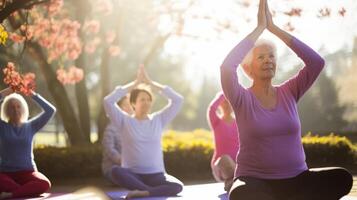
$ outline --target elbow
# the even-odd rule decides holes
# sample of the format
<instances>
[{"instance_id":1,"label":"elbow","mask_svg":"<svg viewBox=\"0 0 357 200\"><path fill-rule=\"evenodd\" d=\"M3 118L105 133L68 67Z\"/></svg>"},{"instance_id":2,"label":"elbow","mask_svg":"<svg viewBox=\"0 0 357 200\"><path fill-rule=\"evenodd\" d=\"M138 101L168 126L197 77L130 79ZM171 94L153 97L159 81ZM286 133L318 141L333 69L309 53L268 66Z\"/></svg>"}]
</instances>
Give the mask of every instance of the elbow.
<instances>
[{"instance_id":1,"label":"elbow","mask_svg":"<svg viewBox=\"0 0 357 200\"><path fill-rule=\"evenodd\" d=\"M315 55L313 59L311 59L310 65L315 67L319 69L320 69L320 71L324 68L325 64L325 62L324 58L319 55Z\"/></svg>"},{"instance_id":2,"label":"elbow","mask_svg":"<svg viewBox=\"0 0 357 200\"><path fill-rule=\"evenodd\" d=\"M184 97L181 95L178 96L178 101L182 104L184 101Z\"/></svg>"},{"instance_id":3,"label":"elbow","mask_svg":"<svg viewBox=\"0 0 357 200\"><path fill-rule=\"evenodd\" d=\"M56 107L52 106L52 115L54 115L57 111Z\"/></svg>"},{"instance_id":4,"label":"elbow","mask_svg":"<svg viewBox=\"0 0 357 200\"><path fill-rule=\"evenodd\" d=\"M213 109L212 105L209 105L208 109L207 110L207 116L209 119L211 115L212 116L214 113L215 115L215 109Z\"/></svg>"},{"instance_id":5,"label":"elbow","mask_svg":"<svg viewBox=\"0 0 357 200\"><path fill-rule=\"evenodd\" d=\"M110 106L110 100L109 96L105 96L107 97L104 97L103 102L104 109L107 110Z\"/></svg>"},{"instance_id":6,"label":"elbow","mask_svg":"<svg viewBox=\"0 0 357 200\"><path fill-rule=\"evenodd\" d=\"M180 94L176 100L176 102L181 108L184 102L184 97L181 95Z\"/></svg>"},{"instance_id":7,"label":"elbow","mask_svg":"<svg viewBox=\"0 0 357 200\"><path fill-rule=\"evenodd\" d=\"M172 102L181 106L182 105L184 101L184 97L180 94L176 93L175 97L173 98L171 98L171 100Z\"/></svg>"},{"instance_id":8,"label":"elbow","mask_svg":"<svg viewBox=\"0 0 357 200\"><path fill-rule=\"evenodd\" d=\"M56 107L52 105L49 105L49 108L45 109L44 108L45 112L49 112L47 113L52 117L57 111Z\"/></svg>"},{"instance_id":9,"label":"elbow","mask_svg":"<svg viewBox=\"0 0 357 200\"><path fill-rule=\"evenodd\" d=\"M324 68L325 64L325 60L321 57L319 57L319 58L316 62L316 66L317 66L322 70Z\"/></svg>"}]
</instances>

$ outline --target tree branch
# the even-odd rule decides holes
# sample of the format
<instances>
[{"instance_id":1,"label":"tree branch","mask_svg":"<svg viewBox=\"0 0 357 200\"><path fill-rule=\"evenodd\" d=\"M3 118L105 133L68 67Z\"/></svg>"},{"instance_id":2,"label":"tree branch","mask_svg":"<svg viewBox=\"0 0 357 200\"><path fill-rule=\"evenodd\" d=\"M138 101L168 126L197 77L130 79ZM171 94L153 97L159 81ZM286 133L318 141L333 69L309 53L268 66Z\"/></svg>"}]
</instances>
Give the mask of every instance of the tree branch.
<instances>
[{"instance_id":1,"label":"tree branch","mask_svg":"<svg viewBox=\"0 0 357 200\"><path fill-rule=\"evenodd\" d=\"M13 3L8 3L4 8L0 10L0 24L14 12L21 9L27 9L32 7L32 6L40 4L49 2L51 0L15 0L11 2Z\"/></svg>"}]
</instances>

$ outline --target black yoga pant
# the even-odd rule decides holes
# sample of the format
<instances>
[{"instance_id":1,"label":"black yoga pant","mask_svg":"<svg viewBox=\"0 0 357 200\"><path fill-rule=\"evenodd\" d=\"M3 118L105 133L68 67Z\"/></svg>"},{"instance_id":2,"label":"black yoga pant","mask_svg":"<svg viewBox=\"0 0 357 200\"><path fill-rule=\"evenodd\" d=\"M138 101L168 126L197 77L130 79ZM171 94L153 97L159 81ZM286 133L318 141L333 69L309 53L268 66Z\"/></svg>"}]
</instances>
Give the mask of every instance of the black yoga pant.
<instances>
[{"instance_id":1,"label":"black yoga pant","mask_svg":"<svg viewBox=\"0 0 357 200\"><path fill-rule=\"evenodd\" d=\"M273 180L262 179L250 177L238 177L235 181L230 191L229 198L231 200L338 200L349 193L352 187L353 181L352 175L345 169L333 167L335 168L321 168L311 169L304 172L293 178Z\"/></svg>"}]
</instances>

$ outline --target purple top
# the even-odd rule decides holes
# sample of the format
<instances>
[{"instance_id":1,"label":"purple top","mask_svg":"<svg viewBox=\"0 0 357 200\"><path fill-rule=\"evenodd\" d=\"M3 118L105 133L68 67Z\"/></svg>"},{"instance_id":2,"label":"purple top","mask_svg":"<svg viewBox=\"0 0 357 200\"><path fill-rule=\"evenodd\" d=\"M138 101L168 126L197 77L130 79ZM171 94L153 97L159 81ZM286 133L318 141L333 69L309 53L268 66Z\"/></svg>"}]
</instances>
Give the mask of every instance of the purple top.
<instances>
[{"instance_id":1,"label":"purple top","mask_svg":"<svg viewBox=\"0 0 357 200\"><path fill-rule=\"evenodd\" d=\"M208 108L208 117L209 123L214 133L215 145L214 153L211 160L211 167L217 159L223 155L229 155L234 161L237 154L239 147L239 143L237 130L237 125L235 121L231 122L226 122L220 118L217 114L217 110L219 106L224 99L223 93L219 93L216 97L211 103Z\"/></svg>"},{"instance_id":2,"label":"purple top","mask_svg":"<svg viewBox=\"0 0 357 200\"><path fill-rule=\"evenodd\" d=\"M305 63L305 67L299 71L296 75L282 84L275 87L277 92L277 103L274 109L267 109L263 107L250 89L245 89L239 84L236 69L246 55L254 46L254 42L248 39L242 41L228 54L221 67L221 83L225 95L231 104L235 113L239 131L240 149L236 159L237 164L235 173L235 177L246 176L267 179L278 179L294 177L307 169L303 147L301 140L301 127L297 107L297 102L313 83L323 69L324 61L316 52L302 42L293 37L291 48Z\"/></svg>"}]
</instances>

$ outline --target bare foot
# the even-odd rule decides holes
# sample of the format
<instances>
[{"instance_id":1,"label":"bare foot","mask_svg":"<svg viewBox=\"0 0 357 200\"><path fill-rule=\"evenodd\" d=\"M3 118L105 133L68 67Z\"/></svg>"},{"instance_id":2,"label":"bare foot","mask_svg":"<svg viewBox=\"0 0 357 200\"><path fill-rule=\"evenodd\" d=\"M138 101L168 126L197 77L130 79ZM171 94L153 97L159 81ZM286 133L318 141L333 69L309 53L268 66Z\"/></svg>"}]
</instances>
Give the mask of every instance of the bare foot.
<instances>
[{"instance_id":1,"label":"bare foot","mask_svg":"<svg viewBox=\"0 0 357 200\"><path fill-rule=\"evenodd\" d=\"M5 192L1 192L0 195L0 199L4 199L11 198L12 197L12 193Z\"/></svg>"},{"instance_id":2,"label":"bare foot","mask_svg":"<svg viewBox=\"0 0 357 200\"><path fill-rule=\"evenodd\" d=\"M150 195L148 191L136 190L132 190L134 191L130 191L125 198L126 199L128 199L140 197L146 197Z\"/></svg>"}]
</instances>

